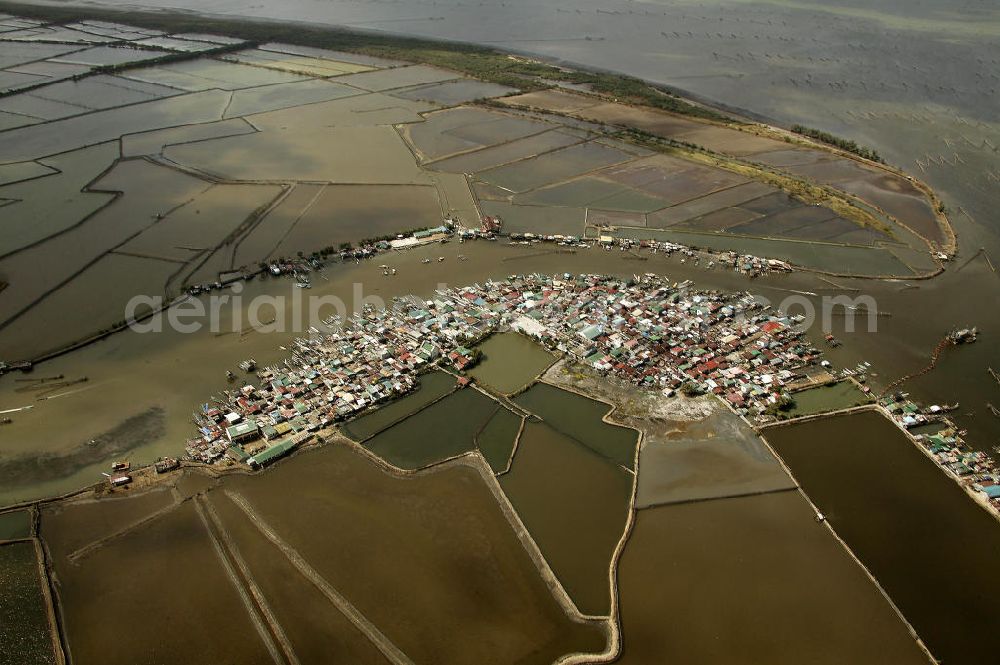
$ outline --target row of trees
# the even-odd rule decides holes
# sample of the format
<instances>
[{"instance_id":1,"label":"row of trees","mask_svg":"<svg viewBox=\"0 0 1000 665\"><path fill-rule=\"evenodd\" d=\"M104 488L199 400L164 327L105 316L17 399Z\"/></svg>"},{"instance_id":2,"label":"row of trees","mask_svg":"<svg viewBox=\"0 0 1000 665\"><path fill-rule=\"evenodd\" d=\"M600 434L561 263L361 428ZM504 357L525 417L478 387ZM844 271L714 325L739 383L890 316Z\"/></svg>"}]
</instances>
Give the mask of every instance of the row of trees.
<instances>
[{"instance_id":1,"label":"row of trees","mask_svg":"<svg viewBox=\"0 0 1000 665\"><path fill-rule=\"evenodd\" d=\"M797 124L792 126L791 130L795 133L833 146L875 162L884 163L884 161L877 151L871 148L859 145L855 141L839 137L824 131Z\"/></svg>"}]
</instances>

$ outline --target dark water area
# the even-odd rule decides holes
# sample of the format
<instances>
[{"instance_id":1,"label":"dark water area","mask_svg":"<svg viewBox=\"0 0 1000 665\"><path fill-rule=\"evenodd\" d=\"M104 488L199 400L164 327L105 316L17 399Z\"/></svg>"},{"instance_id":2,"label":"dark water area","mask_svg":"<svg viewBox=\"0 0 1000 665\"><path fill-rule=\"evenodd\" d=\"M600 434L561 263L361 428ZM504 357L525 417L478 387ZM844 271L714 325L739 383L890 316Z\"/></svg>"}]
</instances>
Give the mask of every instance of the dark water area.
<instances>
[{"instance_id":1,"label":"dark water area","mask_svg":"<svg viewBox=\"0 0 1000 665\"><path fill-rule=\"evenodd\" d=\"M473 389L464 389L445 398L364 442L365 447L395 466L406 469L417 469L455 456L475 448L474 437L500 407L494 400Z\"/></svg>"},{"instance_id":2,"label":"dark water area","mask_svg":"<svg viewBox=\"0 0 1000 665\"><path fill-rule=\"evenodd\" d=\"M1000 552L1000 532L994 518L976 504L889 421L874 411L765 430L764 436L773 445L833 527L880 582L918 632L934 656L945 663L993 662L1000 647L1000 636L995 629L997 601L1000 596L1000 579L995 572Z\"/></svg>"},{"instance_id":3,"label":"dark water area","mask_svg":"<svg viewBox=\"0 0 1000 665\"><path fill-rule=\"evenodd\" d=\"M273 662L242 603L236 588L226 573L192 501L148 524L107 543L72 563L60 551L53 555L66 636L73 662L133 665L140 662L153 663L237 662L253 665Z\"/></svg>"},{"instance_id":4,"label":"dark water area","mask_svg":"<svg viewBox=\"0 0 1000 665\"><path fill-rule=\"evenodd\" d=\"M483 353L483 358L479 364L467 373L475 379L504 394L510 394L524 387L555 361L555 357L540 346L524 336L516 333L501 333L490 337L478 347Z\"/></svg>"},{"instance_id":5,"label":"dark water area","mask_svg":"<svg viewBox=\"0 0 1000 665\"><path fill-rule=\"evenodd\" d=\"M688 665L755 665L763 663L808 663L816 665L914 665L928 662L903 624L870 580L823 526L815 524L813 512L799 493L793 490L758 496L713 500L640 510L618 568L624 653L619 662L628 664L681 663Z\"/></svg>"},{"instance_id":6,"label":"dark water area","mask_svg":"<svg viewBox=\"0 0 1000 665\"><path fill-rule=\"evenodd\" d=\"M285 460L261 476L226 479L224 490L239 494L274 531L415 663L548 665L567 652L599 652L605 645L604 632L595 624L572 621L556 601L477 470L461 463L402 478L389 475L363 456L343 446L335 444Z\"/></svg>"},{"instance_id":7,"label":"dark water area","mask_svg":"<svg viewBox=\"0 0 1000 665\"><path fill-rule=\"evenodd\" d=\"M544 424L528 422L525 426L510 471L500 477L501 486L559 580L582 613L589 615L605 615L610 611L609 568L613 552L624 530L633 483L631 475L574 440Z\"/></svg>"},{"instance_id":8,"label":"dark water area","mask_svg":"<svg viewBox=\"0 0 1000 665\"><path fill-rule=\"evenodd\" d=\"M27 538L31 536L31 525L30 514L26 511L16 511L0 515L0 541Z\"/></svg>"},{"instance_id":9,"label":"dark water area","mask_svg":"<svg viewBox=\"0 0 1000 665\"><path fill-rule=\"evenodd\" d=\"M417 389L405 396L381 406L376 410L343 424L342 431L348 436L356 441L361 441L390 426L394 423L418 411L454 389L456 383L454 377L444 372L433 371L421 375Z\"/></svg>"},{"instance_id":10,"label":"dark water area","mask_svg":"<svg viewBox=\"0 0 1000 665\"><path fill-rule=\"evenodd\" d=\"M0 665L49 665L55 662L36 555L35 543L22 542L0 546Z\"/></svg>"},{"instance_id":11,"label":"dark water area","mask_svg":"<svg viewBox=\"0 0 1000 665\"><path fill-rule=\"evenodd\" d=\"M597 454L614 463L630 469L634 467L635 452L638 442L638 434L632 429L603 422L602 418L611 410L610 405L540 382L515 398L516 402L542 418L545 423L557 431L574 439Z\"/></svg>"},{"instance_id":12,"label":"dark water area","mask_svg":"<svg viewBox=\"0 0 1000 665\"><path fill-rule=\"evenodd\" d=\"M476 438L477 447L484 456L495 473L501 473L506 470L509 465L514 448L516 438L521 425L521 418L505 409L499 409L481 431Z\"/></svg>"}]
</instances>

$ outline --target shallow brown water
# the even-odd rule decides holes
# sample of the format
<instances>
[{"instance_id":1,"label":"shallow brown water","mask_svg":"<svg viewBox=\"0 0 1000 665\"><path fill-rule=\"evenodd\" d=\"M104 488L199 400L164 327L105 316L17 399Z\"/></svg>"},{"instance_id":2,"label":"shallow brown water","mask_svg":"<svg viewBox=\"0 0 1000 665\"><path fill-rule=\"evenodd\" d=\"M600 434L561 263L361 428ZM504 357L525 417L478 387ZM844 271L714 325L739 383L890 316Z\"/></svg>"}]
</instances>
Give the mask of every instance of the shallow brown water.
<instances>
[{"instance_id":1,"label":"shallow brown water","mask_svg":"<svg viewBox=\"0 0 1000 665\"><path fill-rule=\"evenodd\" d=\"M603 649L604 637L596 628L571 622L555 601L476 470L460 465L404 479L390 477L368 460L338 444L290 459L260 477L227 479L225 489L240 493L276 532L415 662L456 663L549 663L567 651Z\"/></svg>"},{"instance_id":2,"label":"shallow brown water","mask_svg":"<svg viewBox=\"0 0 1000 665\"><path fill-rule=\"evenodd\" d=\"M613 552L624 530L633 480L631 475L572 439L543 424L527 423L518 445L510 471L500 477L500 484L559 580L582 612L589 615L605 615L610 611L609 567Z\"/></svg>"},{"instance_id":3,"label":"shallow brown water","mask_svg":"<svg viewBox=\"0 0 1000 665\"><path fill-rule=\"evenodd\" d=\"M1000 532L993 518L968 498L960 488L907 440L895 426L877 412L862 413L765 430L766 436L837 531L880 582L921 635L934 656L946 663L989 661L1000 646L1000 637L993 628L993 608L1000 593L1000 579L994 573L1000 549Z\"/></svg>"},{"instance_id":4,"label":"shallow brown water","mask_svg":"<svg viewBox=\"0 0 1000 665\"><path fill-rule=\"evenodd\" d=\"M735 665L798 663L839 665L924 664L928 662L900 620L867 577L822 525L817 525L806 501L794 490L759 496L714 500L641 510L620 563L619 576L624 652L619 662L628 664L669 663Z\"/></svg>"},{"instance_id":5,"label":"shallow brown water","mask_svg":"<svg viewBox=\"0 0 1000 665\"><path fill-rule=\"evenodd\" d=\"M492 336L478 347L483 352L483 358L478 365L467 372L471 377L501 393L508 394L518 391L526 386L555 361L555 357L540 346L524 336L516 333L503 333Z\"/></svg>"},{"instance_id":6,"label":"shallow brown water","mask_svg":"<svg viewBox=\"0 0 1000 665\"><path fill-rule=\"evenodd\" d=\"M69 648L74 662L83 665L94 663L131 665L206 662L234 662L265 665L273 662L254 628L231 580L227 576L192 502L188 502L154 522L110 542L72 564L57 555L54 561ZM221 631L217 622L224 619L225 629ZM95 611L95 599L100 599L99 611Z\"/></svg>"}]
</instances>

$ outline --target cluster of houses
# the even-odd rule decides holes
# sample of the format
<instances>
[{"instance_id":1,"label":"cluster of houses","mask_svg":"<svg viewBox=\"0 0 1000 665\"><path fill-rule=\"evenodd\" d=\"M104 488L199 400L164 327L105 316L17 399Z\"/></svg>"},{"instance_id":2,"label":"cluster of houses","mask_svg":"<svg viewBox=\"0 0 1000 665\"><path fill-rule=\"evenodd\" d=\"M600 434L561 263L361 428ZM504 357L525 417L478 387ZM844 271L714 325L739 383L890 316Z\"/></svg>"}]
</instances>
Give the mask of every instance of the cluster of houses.
<instances>
[{"instance_id":1,"label":"cluster of houses","mask_svg":"<svg viewBox=\"0 0 1000 665\"><path fill-rule=\"evenodd\" d=\"M810 344L790 319L761 306L751 295L688 291L689 284L673 285L651 274L627 281L592 275L566 279L509 280L496 291L496 296L519 301L511 316L510 326L538 339L544 345L564 352L602 373L614 375L644 389L659 390L671 397L676 391L716 393L743 415L758 417L784 402L786 385L798 379L805 368L816 361L821 352Z\"/></svg>"},{"instance_id":2,"label":"cluster of houses","mask_svg":"<svg viewBox=\"0 0 1000 665\"><path fill-rule=\"evenodd\" d=\"M931 406L928 410L899 394L881 399L880 404L893 420L912 434L914 439L927 450L937 463L962 484L982 493L994 509L1000 510L1000 476L991 457L986 452L969 449L962 437L964 432L956 428L943 414L954 407ZM912 430L938 422L940 429L934 432L916 433Z\"/></svg>"},{"instance_id":3,"label":"cluster of houses","mask_svg":"<svg viewBox=\"0 0 1000 665\"><path fill-rule=\"evenodd\" d=\"M690 291L688 283L672 284L653 274L623 280L600 275L518 276L463 288L438 291L432 299L398 298L386 309L368 308L345 321L327 320L328 331L297 340L285 364L258 371L259 381L229 391L194 415L200 434L187 443L188 457L208 462L228 459L260 467L310 439L320 430L413 390L420 372L431 364L442 364L459 373L477 360L476 343L494 332L513 328L606 374L670 396L676 391L717 393L735 409L751 417L762 417L785 397L785 386L820 355L786 317L760 306L751 295Z\"/></svg>"}]
</instances>

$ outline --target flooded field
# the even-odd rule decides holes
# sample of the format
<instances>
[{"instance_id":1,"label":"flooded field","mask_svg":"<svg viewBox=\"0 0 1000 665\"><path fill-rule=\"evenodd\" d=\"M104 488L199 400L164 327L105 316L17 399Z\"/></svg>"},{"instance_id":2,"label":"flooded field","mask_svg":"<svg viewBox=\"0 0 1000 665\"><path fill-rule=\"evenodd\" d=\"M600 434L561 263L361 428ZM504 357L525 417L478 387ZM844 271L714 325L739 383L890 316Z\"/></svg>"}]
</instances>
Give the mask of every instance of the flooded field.
<instances>
[{"instance_id":1,"label":"flooded field","mask_svg":"<svg viewBox=\"0 0 1000 665\"><path fill-rule=\"evenodd\" d=\"M293 653L299 663L321 665L329 661L331 654L344 661L361 665L391 663L358 627L354 625L328 597L286 557L280 548L268 539L236 504L222 490L211 494L209 504L222 524L245 568L245 575L259 588L273 617L287 641L286 653Z\"/></svg>"},{"instance_id":2,"label":"flooded field","mask_svg":"<svg viewBox=\"0 0 1000 665\"><path fill-rule=\"evenodd\" d=\"M618 568L623 630L623 663L680 662L691 664L801 662L835 665L895 663L915 665L928 662L907 629L869 579L822 525L817 525L806 501L794 490L758 496L705 501L640 510ZM722 602L728 598L752 599L744 603Z\"/></svg>"},{"instance_id":3,"label":"flooded field","mask_svg":"<svg viewBox=\"0 0 1000 665\"><path fill-rule=\"evenodd\" d=\"M570 620L554 599L476 469L458 465L402 479L391 477L368 460L340 445L295 457L258 478L234 479L225 483L227 494L241 496L280 539L304 558L326 584L347 600L413 662L548 664L566 652L602 650L605 639L600 628Z\"/></svg>"},{"instance_id":4,"label":"flooded field","mask_svg":"<svg viewBox=\"0 0 1000 665\"><path fill-rule=\"evenodd\" d=\"M547 131L553 127L547 123L483 109L469 108L457 108L427 115L424 122L405 128L405 136L420 158L425 161L440 159L454 154L476 150L504 142L520 139Z\"/></svg>"},{"instance_id":5,"label":"flooded field","mask_svg":"<svg viewBox=\"0 0 1000 665\"><path fill-rule=\"evenodd\" d=\"M41 521L41 534L55 556L67 556L94 542L107 538L174 504L174 498L166 488L127 498L117 497L60 504L44 509Z\"/></svg>"},{"instance_id":6,"label":"flooded field","mask_svg":"<svg viewBox=\"0 0 1000 665\"><path fill-rule=\"evenodd\" d=\"M164 662L224 661L231 658L247 664L264 664L273 662L218 554L193 502L187 502L152 522L120 535L70 562L66 557L68 552L57 545L52 547L65 633L74 662L134 663L136 653L154 653ZM161 620L151 622L148 611L152 601ZM225 617L227 629L221 632L212 620ZM93 598L101 597L101 612L94 612ZM53 526L50 531L58 537L59 527ZM50 538L43 517L43 533ZM88 523L82 522L78 528L85 529ZM195 612L191 600L197 599ZM116 644L114 651L106 646Z\"/></svg>"},{"instance_id":7,"label":"flooded field","mask_svg":"<svg viewBox=\"0 0 1000 665\"><path fill-rule=\"evenodd\" d=\"M423 410L385 430L364 442L366 448L395 466L406 469L418 469L475 449L475 436L500 407L495 401L473 389L465 389L448 396Z\"/></svg>"},{"instance_id":8,"label":"flooded field","mask_svg":"<svg viewBox=\"0 0 1000 665\"><path fill-rule=\"evenodd\" d=\"M871 400L852 381L842 381L830 386L823 386L796 392L793 396L795 403L789 412L789 416L795 417L843 409L867 403Z\"/></svg>"},{"instance_id":9,"label":"flooded field","mask_svg":"<svg viewBox=\"0 0 1000 665\"><path fill-rule=\"evenodd\" d=\"M993 604L1000 593L1000 581L993 573L996 556L1000 549L1000 533L993 518L973 502L892 424L878 412L866 412L766 430L764 434L803 485L803 489L827 516L831 524L883 586L926 643L932 654L944 662L970 662L990 658L997 648L997 634L989 628ZM970 583L955 584L954 571L959 570Z\"/></svg>"},{"instance_id":10,"label":"flooded field","mask_svg":"<svg viewBox=\"0 0 1000 665\"><path fill-rule=\"evenodd\" d=\"M0 645L0 662L4 665L52 665L56 663L39 572L35 545L32 541L0 545Z\"/></svg>"},{"instance_id":11,"label":"flooded field","mask_svg":"<svg viewBox=\"0 0 1000 665\"><path fill-rule=\"evenodd\" d=\"M4 236L0 241L0 255L6 255L71 227L79 221L112 201L112 193L91 192L83 193L82 189L113 164L117 151L113 143L105 143L94 147L55 157L39 162L21 162L22 165L36 165L42 167L38 178L0 187L0 196L17 202L4 211Z\"/></svg>"},{"instance_id":12,"label":"flooded field","mask_svg":"<svg viewBox=\"0 0 1000 665\"><path fill-rule=\"evenodd\" d=\"M610 609L610 565L613 553L624 531L633 484L633 476L569 437L544 424L528 422L525 426L509 472L499 477L501 486L559 580L582 613L589 615L606 615ZM579 418L592 426L592 419Z\"/></svg>"},{"instance_id":13,"label":"flooded field","mask_svg":"<svg viewBox=\"0 0 1000 665\"><path fill-rule=\"evenodd\" d=\"M418 388L413 392L403 397L381 406L376 410L348 422L342 426L342 431L356 441L362 441L383 430L395 423L413 414L453 391L456 386L455 377L445 372L433 371L420 375Z\"/></svg>"},{"instance_id":14,"label":"flooded field","mask_svg":"<svg viewBox=\"0 0 1000 665\"><path fill-rule=\"evenodd\" d=\"M515 393L529 384L555 361L555 357L536 343L524 336L516 333L501 333L490 337L477 347L482 351L483 357L479 364L467 372L469 376L474 377L478 383L484 384L496 391L505 394Z\"/></svg>"},{"instance_id":15,"label":"flooded field","mask_svg":"<svg viewBox=\"0 0 1000 665\"><path fill-rule=\"evenodd\" d=\"M330 245L335 247L342 243L394 234L403 223L414 228L438 226L442 220L441 200L435 187L427 186L327 185L308 206L273 251L273 256L292 256L297 252Z\"/></svg>"},{"instance_id":16,"label":"flooded field","mask_svg":"<svg viewBox=\"0 0 1000 665\"><path fill-rule=\"evenodd\" d=\"M29 512L25 510L0 514L0 541L27 538L31 536L31 521Z\"/></svg>"},{"instance_id":17,"label":"flooded field","mask_svg":"<svg viewBox=\"0 0 1000 665\"><path fill-rule=\"evenodd\" d=\"M130 299L138 293L155 294L163 292L170 276L178 270L180 264L117 254L108 254L81 272L78 276L43 299L0 331L0 342L10 357L28 357L75 342L94 320L115 322L123 319L126 306ZM87 302L96 290L103 296L95 303ZM59 319L63 325L59 327L49 327L46 323ZM147 306L136 312L149 311Z\"/></svg>"},{"instance_id":18,"label":"flooded field","mask_svg":"<svg viewBox=\"0 0 1000 665\"><path fill-rule=\"evenodd\" d=\"M566 147L581 142L581 138L572 134L555 130L551 130L523 138L515 139L501 145L476 150L432 162L431 169L455 173L475 173L532 156Z\"/></svg>"},{"instance_id":19,"label":"flooded field","mask_svg":"<svg viewBox=\"0 0 1000 665\"><path fill-rule=\"evenodd\" d=\"M541 417L545 423L554 429L572 438L598 455L615 464L628 469L634 468L637 433L631 429L603 422L602 418L612 409L609 405L567 391L548 384L540 383L514 398L518 404Z\"/></svg>"},{"instance_id":20,"label":"flooded field","mask_svg":"<svg viewBox=\"0 0 1000 665\"><path fill-rule=\"evenodd\" d=\"M548 184L557 182L613 164L629 160L631 155L596 142L588 142L550 152L512 164L499 167L478 173L477 177L493 185L512 192L523 192Z\"/></svg>"},{"instance_id":21,"label":"flooded field","mask_svg":"<svg viewBox=\"0 0 1000 665\"><path fill-rule=\"evenodd\" d=\"M476 445L495 473L499 474L505 472L509 469L515 449L516 439L521 429L522 419L506 409L499 409L476 436Z\"/></svg>"}]
</instances>

